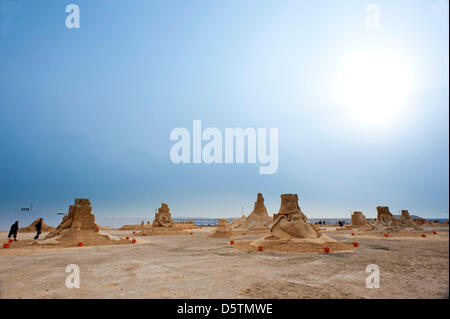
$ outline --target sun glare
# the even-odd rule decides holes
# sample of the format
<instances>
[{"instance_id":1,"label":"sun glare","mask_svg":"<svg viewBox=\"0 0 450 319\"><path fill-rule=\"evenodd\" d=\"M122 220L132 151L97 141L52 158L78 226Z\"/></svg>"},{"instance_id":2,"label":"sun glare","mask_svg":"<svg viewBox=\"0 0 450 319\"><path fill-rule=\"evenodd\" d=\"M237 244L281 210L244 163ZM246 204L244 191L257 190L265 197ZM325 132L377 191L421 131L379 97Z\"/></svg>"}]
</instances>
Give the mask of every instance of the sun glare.
<instances>
[{"instance_id":1,"label":"sun glare","mask_svg":"<svg viewBox=\"0 0 450 319\"><path fill-rule=\"evenodd\" d=\"M338 75L336 89L336 95L339 103L347 109L352 117L357 121L363 124L381 124L393 118L400 113L412 88L412 80L410 71L405 61L389 52L385 51L380 51L372 50L358 53L353 56L344 63Z\"/></svg>"}]
</instances>

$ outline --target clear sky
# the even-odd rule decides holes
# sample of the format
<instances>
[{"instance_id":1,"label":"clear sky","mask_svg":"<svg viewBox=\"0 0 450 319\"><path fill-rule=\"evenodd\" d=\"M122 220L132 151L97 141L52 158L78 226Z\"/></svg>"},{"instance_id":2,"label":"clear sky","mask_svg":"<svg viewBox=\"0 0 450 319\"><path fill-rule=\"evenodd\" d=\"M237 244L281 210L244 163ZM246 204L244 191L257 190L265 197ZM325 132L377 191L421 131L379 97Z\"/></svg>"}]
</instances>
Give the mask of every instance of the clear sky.
<instances>
[{"instance_id":1,"label":"clear sky","mask_svg":"<svg viewBox=\"0 0 450 319\"><path fill-rule=\"evenodd\" d=\"M17 209L34 204L34 209L51 214L67 210L75 198L90 197L96 216L153 216L155 208L166 201L175 216L234 217L251 211L258 192L262 192L270 215L279 209L281 193L298 193L302 209L308 217L349 217L352 210L360 210L370 218L376 215L376 205L387 205L394 214L401 208L425 217L448 217L449 194L449 82L448 1L375 1L379 9L379 27L371 28L366 23L368 1L309 1L291 0L200 1L106 0L38 1L0 0L0 219L7 223L14 220ZM228 128L278 128L278 171L271 175L259 175L257 164L173 164L168 154L174 142L168 138L172 129L183 126L191 131L195 119L201 120L203 127ZM360 85L359 76L370 71L376 73L384 84L384 91L371 92ZM80 29L67 29L65 8L71 2L80 7ZM371 64L366 61L375 52L388 52L386 59Z\"/></svg>"}]
</instances>

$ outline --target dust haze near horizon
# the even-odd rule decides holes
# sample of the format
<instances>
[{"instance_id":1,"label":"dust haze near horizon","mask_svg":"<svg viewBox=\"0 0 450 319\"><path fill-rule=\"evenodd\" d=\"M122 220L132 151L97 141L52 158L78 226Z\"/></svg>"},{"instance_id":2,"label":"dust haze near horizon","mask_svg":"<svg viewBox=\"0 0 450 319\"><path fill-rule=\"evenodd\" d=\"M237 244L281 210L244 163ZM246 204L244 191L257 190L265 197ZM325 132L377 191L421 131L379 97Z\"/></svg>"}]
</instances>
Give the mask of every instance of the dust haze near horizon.
<instances>
[{"instance_id":1,"label":"dust haze near horizon","mask_svg":"<svg viewBox=\"0 0 450 319\"><path fill-rule=\"evenodd\" d=\"M152 216L162 202L168 203L174 217L237 217L251 212L258 192L263 193L269 215L278 212L281 193L298 193L302 210L309 218L348 217L353 210L360 210L368 217L376 217L376 206L385 205L396 215L401 208L421 217L448 218L449 164L448 1L375 1L380 8L381 28L371 29L366 26L366 1L234 1L97 1L75 0L66 2L44 1L36 2L1 0L0 9L0 221L10 224L17 218L17 209L34 204L35 211L51 214L68 211L75 198L90 198L96 216ZM334 94L340 73L347 60L362 50L380 50L392 53L406 64L413 84L399 112L374 124L361 121L353 116L354 110L343 107ZM272 175L258 175L258 164L172 164L168 153L174 142L169 140L170 130L182 126L192 132L192 122L201 119L203 128L278 128L278 171ZM67 29L65 7L69 2L80 6L81 29Z\"/></svg>"}]
</instances>

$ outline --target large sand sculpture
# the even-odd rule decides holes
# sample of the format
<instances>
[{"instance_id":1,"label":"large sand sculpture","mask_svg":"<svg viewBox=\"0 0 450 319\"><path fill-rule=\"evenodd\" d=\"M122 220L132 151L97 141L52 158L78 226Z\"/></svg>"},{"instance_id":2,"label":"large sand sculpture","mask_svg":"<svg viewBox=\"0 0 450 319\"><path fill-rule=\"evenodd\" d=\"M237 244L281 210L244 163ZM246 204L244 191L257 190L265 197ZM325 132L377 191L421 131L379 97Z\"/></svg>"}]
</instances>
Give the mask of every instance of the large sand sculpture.
<instances>
[{"instance_id":1,"label":"large sand sculpture","mask_svg":"<svg viewBox=\"0 0 450 319\"><path fill-rule=\"evenodd\" d=\"M331 247L332 252L347 250L352 251L352 245L345 243L340 243L326 235L322 234L313 224L309 222L301 210L298 204L298 198L297 194L281 194L281 205L278 213L274 215L274 222L270 229L270 233L260 238L249 243L241 242L237 243L236 248L241 249L248 249L249 247L258 248L263 247L264 250L274 251L297 252L317 252L326 247Z\"/></svg>"},{"instance_id":2,"label":"large sand sculpture","mask_svg":"<svg viewBox=\"0 0 450 319\"><path fill-rule=\"evenodd\" d=\"M172 225L171 213L169 212L169 208L167 204L166 203L162 203L160 208L158 208L158 212L156 213L155 214L155 218L153 222L153 227L171 227Z\"/></svg>"},{"instance_id":3,"label":"large sand sculpture","mask_svg":"<svg viewBox=\"0 0 450 319\"><path fill-rule=\"evenodd\" d=\"M393 215L389 212L389 207L385 206L378 206L376 207L377 211L377 217L375 225L375 231L388 232L398 231L400 230L400 226L398 222Z\"/></svg>"},{"instance_id":4,"label":"large sand sculpture","mask_svg":"<svg viewBox=\"0 0 450 319\"><path fill-rule=\"evenodd\" d=\"M171 217L170 210L167 203L162 203L160 208L158 208L158 212L155 213L155 217L152 225L147 227L144 225L142 225L142 231L136 234L138 236L145 236L150 235L148 236L161 235L187 235L190 233L184 232L181 228L175 227Z\"/></svg>"},{"instance_id":5,"label":"large sand sculpture","mask_svg":"<svg viewBox=\"0 0 450 319\"><path fill-rule=\"evenodd\" d=\"M258 193L256 202L254 204L254 208L248 217L244 219L240 219L239 223L235 223L231 228L238 230L245 230L249 231L254 230L262 230L269 229L270 224L272 224L273 220L268 214L266 208L264 204L264 199L262 193Z\"/></svg>"},{"instance_id":6,"label":"large sand sculpture","mask_svg":"<svg viewBox=\"0 0 450 319\"><path fill-rule=\"evenodd\" d=\"M39 218L34 221L29 226L22 228L21 228L17 231L23 233L28 232L36 232L36 230L35 226L38 222L40 218ZM42 225L41 231L42 233L49 232L56 230L56 228L51 226L49 226L43 222Z\"/></svg>"},{"instance_id":7,"label":"large sand sculpture","mask_svg":"<svg viewBox=\"0 0 450 319\"><path fill-rule=\"evenodd\" d=\"M353 227L366 226L368 225L367 221L364 215L359 211L354 211L352 215L351 214L352 221L352 225Z\"/></svg>"},{"instance_id":8,"label":"large sand sculpture","mask_svg":"<svg viewBox=\"0 0 450 319\"><path fill-rule=\"evenodd\" d=\"M224 238L231 237L232 235L230 227L229 227L227 219L219 219L218 222L218 224L215 231L210 237L220 238Z\"/></svg>"},{"instance_id":9,"label":"large sand sculpture","mask_svg":"<svg viewBox=\"0 0 450 319\"><path fill-rule=\"evenodd\" d=\"M124 243L128 241L122 241L107 234L103 234L99 232L100 228L95 222L95 217L92 213L92 208L89 199L75 199L75 204L70 206L68 214L64 216L62 221L57 228L46 236L44 241L40 242L42 244L54 244L59 243L69 245L75 245L81 242L85 245L99 245L120 243Z\"/></svg>"},{"instance_id":10,"label":"large sand sculpture","mask_svg":"<svg viewBox=\"0 0 450 319\"><path fill-rule=\"evenodd\" d=\"M314 225L307 221L306 217L301 210L298 204L298 198L297 194L281 194L281 205L278 213L273 215L274 222L270 229L271 234L269 235L271 238L275 238L283 240L288 240L296 238L306 238L315 239L321 237L321 234Z\"/></svg>"}]
</instances>

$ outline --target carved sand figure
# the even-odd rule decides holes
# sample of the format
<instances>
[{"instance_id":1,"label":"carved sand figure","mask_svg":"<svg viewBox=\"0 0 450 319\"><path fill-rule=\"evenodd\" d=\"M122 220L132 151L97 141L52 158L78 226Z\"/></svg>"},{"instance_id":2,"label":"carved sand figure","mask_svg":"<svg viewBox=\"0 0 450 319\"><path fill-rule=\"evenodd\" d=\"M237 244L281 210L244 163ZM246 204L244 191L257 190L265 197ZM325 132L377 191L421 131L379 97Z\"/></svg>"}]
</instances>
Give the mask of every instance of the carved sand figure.
<instances>
[{"instance_id":1,"label":"carved sand figure","mask_svg":"<svg viewBox=\"0 0 450 319\"><path fill-rule=\"evenodd\" d=\"M354 211L352 215L351 214L352 222L352 226L354 227L363 226L367 226L368 224L366 219L362 212L358 211Z\"/></svg>"},{"instance_id":2,"label":"carved sand figure","mask_svg":"<svg viewBox=\"0 0 450 319\"><path fill-rule=\"evenodd\" d=\"M59 243L71 246L81 242L85 245L99 245L121 243L125 243L128 241L123 241L107 234L103 234L99 232L100 228L95 222L95 217L92 213L92 208L89 199L75 199L75 204L70 206L68 214L64 216L62 221L56 229L48 234L40 244L57 244Z\"/></svg>"},{"instance_id":3,"label":"carved sand figure","mask_svg":"<svg viewBox=\"0 0 450 319\"><path fill-rule=\"evenodd\" d=\"M312 239L321 237L321 234L314 225L307 221L306 217L301 210L298 204L298 198L297 194L281 194L281 204L279 212L274 215L274 222L270 229L271 237L272 237L284 240L288 240L294 238L310 238Z\"/></svg>"},{"instance_id":4,"label":"carved sand figure","mask_svg":"<svg viewBox=\"0 0 450 319\"><path fill-rule=\"evenodd\" d=\"M21 233L30 232L36 232L36 230L35 226L40 219L41 218L39 218L34 221L29 226L22 228L21 228L17 231ZM55 230L57 228L48 225L44 222L42 223L42 227L41 229L42 233L46 232L50 232Z\"/></svg>"},{"instance_id":5,"label":"carved sand figure","mask_svg":"<svg viewBox=\"0 0 450 319\"><path fill-rule=\"evenodd\" d=\"M210 237L220 238L224 238L231 237L232 235L230 227L229 227L227 219L219 219L218 222L218 224L215 231Z\"/></svg>"},{"instance_id":6,"label":"carved sand figure","mask_svg":"<svg viewBox=\"0 0 450 319\"><path fill-rule=\"evenodd\" d=\"M254 230L263 230L268 229L273 220L268 214L266 208L264 204L264 199L262 193L258 193L256 202L254 204L254 208L248 217L244 219L240 219L239 223L234 223L232 227L236 230L245 230L249 231Z\"/></svg>"},{"instance_id":7,"label":"carved sand figure","mask_svg":"<svg viewBox=\"0 0 450 319\"><path fill-rule=\"evenodd\" d=\"M166 203L162 203L160 208L158 208L158 212L156 213L155 214L155 218L153 222L153 227L172 227L173 222L172 224L171 214L170 214L168 205Z\"/></svg>"},{"instance_id":8,"label":"carved sand figure","mask_svg":"<svg viewBox=\"0 0 450 319\"><path fill-rule=\"evenodd\" d=\"M386 227L388 226L395 225L398 223L397 222L393 215L389 212L389 207L385 206L378 206L376 207L377 213L376 225L381 225Z\"/></svg>"},{"instance_id":9,"label":"carved sand figure","mask_svg":"<svg viewBox=\"0 0 450 319\"><path fill-rule=\"evenodd\" d=\"M401 214L399 222L400 222L400 224L406 227L413 227L415 231L416 230L423 230L423 228L421 227L415 222L411 218L409 214L408 210L401 210Z\"/></svg>"}]
</instances>

